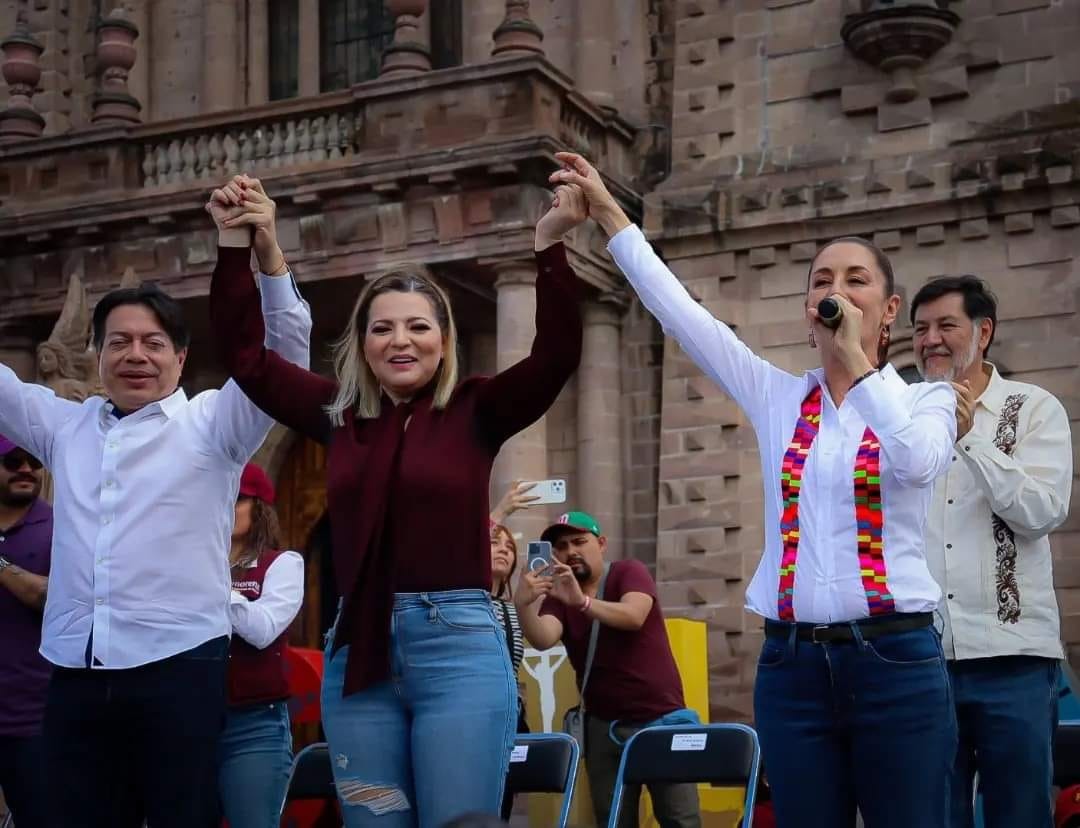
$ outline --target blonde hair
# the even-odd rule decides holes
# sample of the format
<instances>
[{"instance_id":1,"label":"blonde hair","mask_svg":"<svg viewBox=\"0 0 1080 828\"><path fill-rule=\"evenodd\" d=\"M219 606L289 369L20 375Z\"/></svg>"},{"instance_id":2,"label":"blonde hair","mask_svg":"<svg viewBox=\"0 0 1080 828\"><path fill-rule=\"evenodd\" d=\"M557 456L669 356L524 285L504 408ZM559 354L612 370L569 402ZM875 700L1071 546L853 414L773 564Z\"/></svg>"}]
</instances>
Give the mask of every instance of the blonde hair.
<instances>
[{"instance_id":1,"label":"blonde hair","mask_svg":"<svg viewBox=\"0 0 1080 828\"><path fill-rule=\"evenodd\" d=\"M358 297L345 331L332 347L332 359L338 390L334 399L325 409L334 426L344 426L346 409L353 407L356 418L372 419L379 416L381 408L381 388L364 355L363 348L371 305L376 297L387 292L419 293L427 297L443 335L444 353L436 373L437 381L432 404L435 409L444 409L449 402L458 381L457 334L448 294L419 268L400 268L384 274L365 286Z\"/></svg>"}]
</instances>

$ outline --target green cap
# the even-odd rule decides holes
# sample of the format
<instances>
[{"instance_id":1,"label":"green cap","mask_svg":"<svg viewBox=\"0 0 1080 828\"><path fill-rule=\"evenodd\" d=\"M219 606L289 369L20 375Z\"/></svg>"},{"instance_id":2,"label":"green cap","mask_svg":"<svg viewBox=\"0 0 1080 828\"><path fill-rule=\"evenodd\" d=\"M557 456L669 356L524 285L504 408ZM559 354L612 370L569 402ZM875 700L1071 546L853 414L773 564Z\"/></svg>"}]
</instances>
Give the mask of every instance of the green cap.
<instances>
[{"instance_id":1,"label":"green cap","mask_svg":"<svg viewBox=\"0 0 1080 828\"><path fill-rule=\"evenodd\" d=\"M598 521L589 514L582 511L573 511L563 514L558 518L558 522L545 529L541 536L541 540L552 542L567 530L592 533L599 538L602 534Z\"/></svg>"}]
</instances>

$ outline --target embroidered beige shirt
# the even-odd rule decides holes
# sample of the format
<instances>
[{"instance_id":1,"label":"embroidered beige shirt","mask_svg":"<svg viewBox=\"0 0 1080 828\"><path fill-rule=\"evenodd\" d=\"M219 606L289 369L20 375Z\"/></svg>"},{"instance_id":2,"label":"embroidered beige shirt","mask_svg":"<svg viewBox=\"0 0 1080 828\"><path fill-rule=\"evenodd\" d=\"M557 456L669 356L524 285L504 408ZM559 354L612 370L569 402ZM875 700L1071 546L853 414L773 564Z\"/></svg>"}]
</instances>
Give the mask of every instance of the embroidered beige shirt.
<instances>
[{"instance_id":1,"label":"embroidered beige shirt","mask_svg":"<svg viewBox=\"0 0 1080 828\"><path fill-rule=\"evenodd\" d=\"M990 362L983 365L990 374L989 384L977 401L972 430L957 441L950 469L936 481L926 532L926 555L932 573L942 588L943 648L948 659L967 659L1008 655L1029 655L1061 658L1059 613L1054 589L1049 535L1067 516L1072 480L1072 447L1068 417L1062 404L1048 392L1031 384L1004 379Z\"/></svg>"}]
</instances>

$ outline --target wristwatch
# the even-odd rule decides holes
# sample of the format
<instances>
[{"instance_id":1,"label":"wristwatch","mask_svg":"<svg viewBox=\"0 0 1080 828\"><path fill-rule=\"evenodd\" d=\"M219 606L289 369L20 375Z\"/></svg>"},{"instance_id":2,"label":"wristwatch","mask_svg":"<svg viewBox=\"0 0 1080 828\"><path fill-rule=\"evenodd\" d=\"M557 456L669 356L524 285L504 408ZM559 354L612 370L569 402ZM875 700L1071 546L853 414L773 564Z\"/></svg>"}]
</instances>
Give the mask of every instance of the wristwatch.
<instances>
[{"instance_id":1,"label":"wristwatch","mask_svg":"<svg viewBox=\"0 0 1080 828\"><path fill-rule=\"evenodd\" d=\"M0 574L7 568L13 564L6 558L0 555Z\"/></svg>"}]
</instances>

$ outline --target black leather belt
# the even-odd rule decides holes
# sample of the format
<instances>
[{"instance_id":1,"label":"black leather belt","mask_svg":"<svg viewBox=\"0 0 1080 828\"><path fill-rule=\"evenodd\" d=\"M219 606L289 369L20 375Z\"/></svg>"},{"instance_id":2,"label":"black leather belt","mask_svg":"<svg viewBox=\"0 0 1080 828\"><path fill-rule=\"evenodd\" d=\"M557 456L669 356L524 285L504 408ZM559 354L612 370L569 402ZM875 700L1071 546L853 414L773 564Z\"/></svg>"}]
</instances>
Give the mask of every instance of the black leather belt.
<instances>
[{"instance_id":1,"label":"black leather belt","mask_svg":"<svg viewBox=\"0 0 1080 828\"><path fill-rule=\"evenodd\" d=\"M851 622L841 622L825 624L817 624L801 622L787 622L765 619L765 633L767 637L788 640L793 626L796 630L796 639L800 641L820 644L824 643L851 642L855 640L853 625L857 626L863 640L871 640L893 633L905 632L930 626L933 622L933 615L929 612L920 613L898 613L861 619Z\"/></svg>"}]
</instances>

